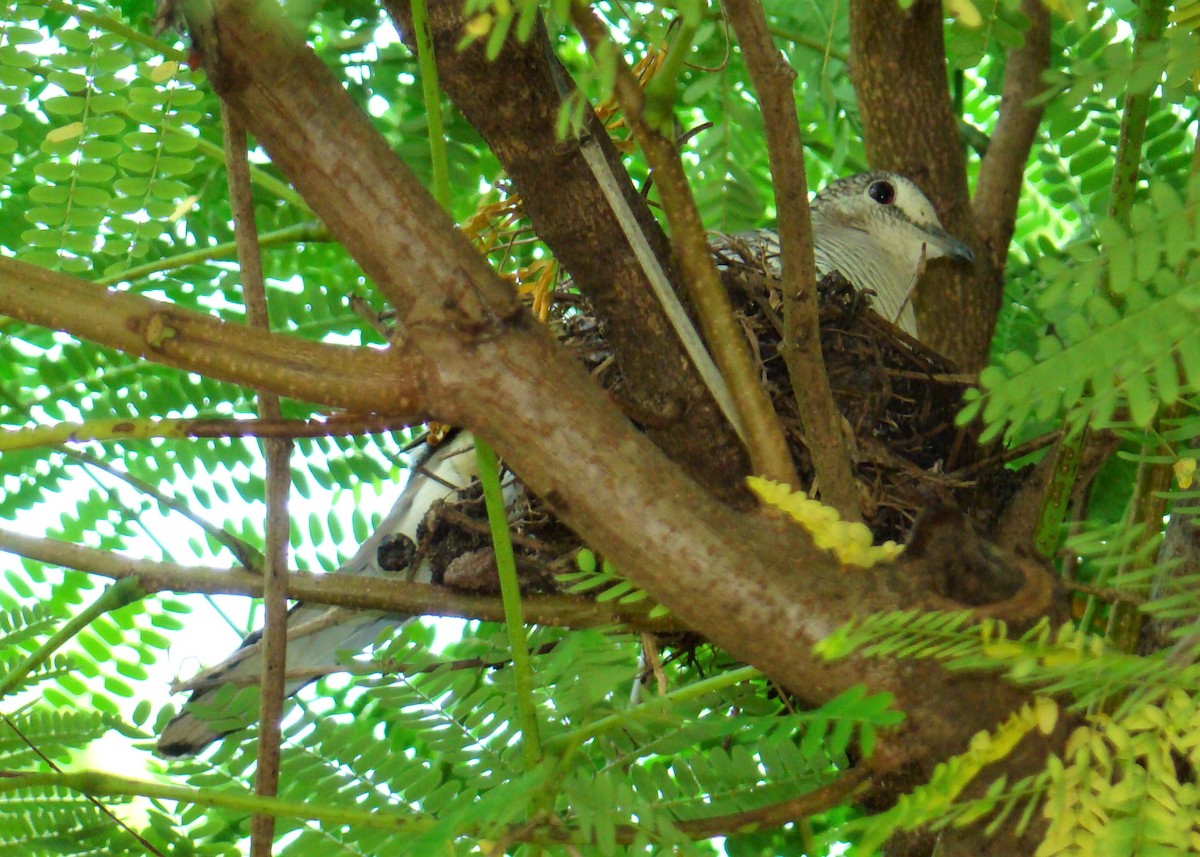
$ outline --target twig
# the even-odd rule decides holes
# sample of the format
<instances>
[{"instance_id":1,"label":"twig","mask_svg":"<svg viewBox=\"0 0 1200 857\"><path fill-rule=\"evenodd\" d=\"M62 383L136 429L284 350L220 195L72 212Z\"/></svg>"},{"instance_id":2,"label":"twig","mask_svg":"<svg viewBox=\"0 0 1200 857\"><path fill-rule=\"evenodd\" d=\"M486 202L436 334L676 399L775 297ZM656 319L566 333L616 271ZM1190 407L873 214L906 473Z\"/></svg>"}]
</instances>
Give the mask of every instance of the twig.
<instances>
[{"instance_id":1,"label":"twig","mask_svg":"<svg viewBox=\"0 0 1200 857\"><path fill-rule=\"evenodd\" d=\"M270 798L278 793L282 709L285 697L283 676L286 669L287 631L287 558L290 524L288 501L291 486L290 469L291 441L279 438L260 439L266 466L266 561L263 573L265 612L255 793ZM251 326L268 332L270 326L246 149L246 131L236 111L223 104L222 113L229 193L247 320ZM251 854L255 857L270 857L275 833L275 816L258 813L251 818ZM260 419L282 419L279 396L261 389L257 393Z\"/></svg>"},{"instance_id":2,"label":"twig","mask_svg":"<svg viewBox=\"0 0 1200 857\"><path fill-rule=\"evenodd\" d=\"M84 451L65 450L67 457L104 471L150 497L162 506L183 516L201 528L216 541L226 547L247 570L261 572L264 561L261 553L248 543L222 528L212 524L196 513L184 502L161 491L151 484Z\"/></svg>"},{"instance_id":3,"label":"twig","mask_svg":"<svg viewBox=\"0 0 1200 857\"><path fill-rule=\"evenodd\" d=\"M658 181L663 207L671 227L672 241L706 340L735 402L755 473L798 487L798 481L780 423L760 382L744 336L735 321L730 300L719 279L695 202L689 190L671 131L651 127L645 115L647 102L632 73L616 51L602 22L590 8L574 2L570 17L593 55L608 57L615 65L614 94Z\"/></svg>"},{"instance_id":4,"label":"twig","mask_svg":"<svg viewBox=\"0 0 1200 857\"><path fill-rule=\"evenodd\" d=\"M169 591L262 597L263 577L239 568L191 567L128 557L118 553L24 534L0 527L0 549L23 557L113 579L137 578L147 593ZM503 622L503 612L496 596L458 592L445 587L406 581L395 577L319 574L293 570L288 575L288 598L312 603L401 614L432 615ZM543 595L524 597L526 618L530 623L574 627L601 627L623 623L634 629L665 633L685 629L676 617L650 618L648 605L600 603L573 596Z\"/></svg>"},{"instance_id":5,"label":"twig","mask_svg":"<svg viewBox=\"0 0 1200 857\"><path fill-rule=\"evenodd\" d=\"M236 256L237 246L235 241L209 246L205 246L143 264L99 278L95 282L101 285L113 285L123 282L134 283L154 273L178 269L187 266L215 260L223 260ZM309 222L289 226L263 234L259 238L259 247L263 248L285 244L294 244L308 242L328 242L330 238L327 230L318 223Z\"/></svg>"},{"instance_id":6,"label":"twig","mask_svg":"<svg viewBox=\"0 0 1200 857\"><path fill-rule=\"evenodd\" d=\"M710 818L677 822L679 829L692 839L702 839L723 834L731 834L749 829L774 829L795 821L807 818L844 803L855 792L867 783L874 774L868 765L864 765L850 769L826 785L805 794L777 803L738 813Z\"/></svg>"},{"instance_id":7,"label":"twig","mask_svg":"<svg viewBox=\"0 0 1200 857\"><path fill-rule=\"evenodd\" d=\"M838 510L844 520L862 521L859 488L852 472L850 446L842 427L843 418L833 399L821 347L812 231L802 145L798 126L793 87L796 74L773 44L759 0L725 0L729 19L738 37L746 67L758 95L777 204L780 246L784 328L781 344L799 414L823 500Z\"/></svg>"},{"instance_id":8,"label":"twig","mask_svg":"<svg viewBox=\"0 0 1200 857\"><path fill-rule=\"evenodd\" d=\"M463 529L480 534L491 534L490 526L486 522L475 519L453 508L443 505L437 512L438 517ZM556 546L548 544L540 540L513 533L509 536L513 545L541 553L553 553L559 550Z\"/></svg>"},{"instance_id":9,"label":"twig","mask_svg":"<svg viewBox=\"0 0 1200 857\"><path fill-rule=\"evenodd\" d=\"M305 819L333 826L348 826L392 831L399 835L412 835L429 829L437 823L432 817L418 815L399 805L389 812L263 797L235 790L196 789L168 784L143 781L95 771L80 771L60 773L31 773L0 770L0 794L26 789L63 788L90 795L119 796L139 796L250 813L268 813L273 816ZM754 810L718 817L677 822L678 828L691 838L699 840L726 833L732 834L754 826L769 828L812 815L842 803L873 775L868 767L860 766L845 773L832 782L807 794ZM638 829L622 825L616 832L620 842L632 841ZM522 835L535 840L544 832L521 824ZM567 837L570 832L554 826L555 841Z\"/></svg>"},{"instance_id":10,"label":"twig","mask_svg":"<svg viewBox=\"0 0 1200 857\"><path fill-rule=\"evenodd\" d=\"M347 825L364 828L393 831L399 834L408 834L429 829L436 822L430 817L417 815L402 805L396 805L390 812L328 805L310 801L299 801L259 796L238 789L191 788L163 783L142 781L113 774L86 770L59 773L0 772L0 794L25 789L60 788L98 796L138 796L248 813L268 813L274 817L289 817L321 822L335 827Z\"/></svg>"},{"instance_id":11,"label":"twig","mask_svg":"<svg viewBox=\"0 0 1200 857\"><path fill-rule=\"evenodd\" d=\"M100 441L123 441L168 438L174 439L255 437L284 439L387 432L400 430L421 422L420 416L377 414L336 414L321 420L192 418L188 419L122 418L96 420L78 423L66 422L50 425L0 431L0 453L49 446Z\"/></svg>"},{"instance_id":12,"label":"twig","mask_svg":"<svg viewBox=\"0 0 1200 857\"><path fill-rule=\"evenodd\" d=\"M1058 432L1050 432L1045 434L1010 449L1002 449L994 454L947 473L946 478L954 480L970 480L977 472L989 471L996 467L1018 459L1051 445L1058 439Z\"/></svg>"},{"instance_id":13,"label":"twig","mask_svg":"<svg viewBox=\"0 0 1200 857\"><path fill-rule=\"evenodd\" d=\"M163 853L120 818L106 805L92 795L85 795L88 801L143 847L148 853L162 857L167 857ZM4 722L31 751L36 755L53 771L57 773L62 773L62 769L49 757L38 748L22 731L8 715L2 715Z\"/></svg>"},{"instance_id":14,"label":"twig","mask_svg":"<svg viewBox=\"0 0 1200 857\"><path fill-rule=\"evenodd\" d=\"M100 616L141 599L147 592L136 579L125 579L105 588L92 604L77 613L28 656L10 670L0 681L0 698L7 696L33 671L45 663L51 655Z\"/></svg>"},{"instance_id":15,"label":"twig","mask_svg":"<svg viewBox=\"0 0 1200 857\"><path fill-rule=\"evenodd\" d=\"M1042 74L1050 63L1051 19L1049 9L1042 0L1022 0L1021 11L1031 21L1021 46L1009 50L1005 67L1002 98L997 125L980 164L973 209L983 246L992 257L995 269L1002 271L1013 232L1026 164L1043 112L1043 104L1030 102L1043 88Z\"/></svg>"},{"instance_id":16,"label":"twig","mask_svg":"<svg viewBox=\"0 0 1200 857\"><path fill-rule=\"evenodd\" d=\"M475 669L500 669L511 665L511 658L496 660L482 657L437 662L419 666L396 660L372 661L363 661L317 667L286 670L285 678L288 682L301 681L307 682L338 674L359 675L394 674L410 676L429 673L439 670L456 671ZM255 684L259 680L253 676L227 676L211 678L197 678L189 681L172 683L170 690L172 694L215 688L227 684L237 687ZM533 656L548 654L558 646L560 641L550 641L529 652Z\"/></svg>"}]
</instances>

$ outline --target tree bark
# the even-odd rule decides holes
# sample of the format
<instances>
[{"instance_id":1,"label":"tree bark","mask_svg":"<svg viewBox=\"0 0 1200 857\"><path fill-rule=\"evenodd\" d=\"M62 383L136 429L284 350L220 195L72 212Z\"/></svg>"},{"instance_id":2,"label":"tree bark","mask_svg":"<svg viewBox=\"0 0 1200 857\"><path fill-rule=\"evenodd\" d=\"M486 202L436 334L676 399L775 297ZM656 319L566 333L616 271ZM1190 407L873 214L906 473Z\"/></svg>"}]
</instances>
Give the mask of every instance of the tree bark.
<instances>
[{"instance_id":1,"label":"tree bark","mask_svg":"<svg viewBox=\"0 0 1200 857\"><path fill-rule=\"evenodd\" d=\"M914 180L932 201L945 227L972 247L979 246L966 180L965 157L948 88L944 44L944 14L941 0L918 0L906 11L894 0L852 0L850 7L851 73L858 101L868 159L873 168L900 172ZM917 292L915 302L922 339L970 372L984 366L1001 296L1001 283L987 254L979 254L974 269L965 271L933 261Z\"/></svg>"},{"instance_id":2,"label":"tree bark","mask_svg":"<svg viewBox=\"0 0 1200 857\"><path fill-rule=\"evenodd\" d=\"M435 0L429 3L429 22L441 85L456 106L483 137L507 173L538 236L545 241L604 322L624 383L617 393L632 413L645 415L644 429L659 447L707 487L729 494L749 471L744 449L705 387L656 298L647 279L647 265L659 266L680 295L678 274L667 237L630 178L605 128L589 107L582 136L559 137L556 127L560 109L576 86L553 53L543 27L539 25L524 44L511 35L494 61L487 60L482 40L460 50L464 24L460 0ZM383 2L406 43L412 45L410 4L401 0ZM602 183L583 147L598 146L605 165ZM654 259L641 261L628 227L643 236ZM606 192L605 183L623 202L615 208Z\"/></svg>"},{"instance_id":3,"label":"tree bark","mask_svg":"<svg viewBox=\"0 0 1200 857\"><path fill-rule=\"evenodd\" d=\"M230 110L237 111L276 164L397 309L399 331L386 355L360 363L407 379L421 378L420 402L432 416L469 428L490 442L531 490L543 498L565 522L688 625L815 705L857 684L892 693L907 717L904 728L882 737L870 764L885 775L879 799L923 780L940 760L963 751L970 736L997 723L1027 698L1025 693L990 675L948 675L930 661L877 660L855 657L828 664L812 648L853 616L902 609L959 609L965 605L938 592L936 583L967 573L1008 581L978 612L1021 625L1053 610L1058 598L1046 569L1000 553L974 536L960 516L933 516L902 560L869 570L846 570L795 527L758 514L739 513L719 503L636 430L585 373L518 302L401 162L300 36L262 5L219 0L208 18L190 21L202 65ZM202 334L214 343L269 336L164 306L170 327L148 347L145 333L124 328L122 317L96 317L113 296L62 275L44 275L34 290L0 288L0 312L194 369L193 336ZM360 399L340 388L355 381L334 365L324 367L340 384L310 384L310 399L338 403ZM77 303L60 316L46 310L62 286ZM269 366L255 368L252 382L271 390L280 379ZM1041 759L1047 745L1027 740L1025 761ZM980 845L975 854L992 853L979 833L955 841ZM154 305L145 299L123 294L122 307ZM271 359L286 366L292 355L272 350ZM1023 844L1003 853L1033 853ZM1020 771L1019 757L1004 769Z\"/></svg>"}]
</instances>

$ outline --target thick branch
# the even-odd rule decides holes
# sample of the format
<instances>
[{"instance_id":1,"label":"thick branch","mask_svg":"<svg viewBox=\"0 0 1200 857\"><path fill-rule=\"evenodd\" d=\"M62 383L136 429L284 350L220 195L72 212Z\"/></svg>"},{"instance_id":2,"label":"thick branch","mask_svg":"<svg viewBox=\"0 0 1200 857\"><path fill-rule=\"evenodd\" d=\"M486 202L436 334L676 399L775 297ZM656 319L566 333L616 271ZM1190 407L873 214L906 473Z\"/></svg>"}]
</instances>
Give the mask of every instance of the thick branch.
<instances>
[{"instance_id":1,"label":"thick branch","mask_svg":"<svg viewBox=\"0 0 1200 857\"><path fill-rule=\"evenodd\" d=\"M743 334L734 317L730 300L717 272L695 201L691 194L674 141L646 121L646 98L631 71L613 47L605 26L590 8L576 3L572 5L572 19L592 54L610 52L615 68L614 94L657 179L662 204L671 225L673 245L708 345L732 395L755 473L798 487L797 475L779 422L763 387ZM685 43L675 49L686 50Z\"/></svg>"},{"instance_id":2,"label":"thick branch","mask_svg":"<svg viewBox=\"0 0 1200 857\"><path fill-rule=\"evenodd\" d=\"M1051 26L1050 13L1043 0L1023 0L1021 10L1030 22L1022 45L1008 52L999 118L986 153L981 161L973 205L975 218L982 245L990 258L993 269L1002 273L1005 267L1008 245L1012 237L1026 163L1043 113L1043 105L1028 102L1042 90L1042 73L1049 65Z\"/></svg>"},{"instance_id":3,"label":"thick branch","mask_svg":"<svg viewBox=\"0 0 1200 857\"><path fill-rule=\"evenodd\" d=\"M947 229L974 247L975 228L970 207L961 138L948 87L944 43L944 16L942 0L917 0L906 10L893 0L852 0L850 7L851 71L861 116L867 157L873 168L898 171L912 178L928 195ZM980 253L974 272L932 262L916 294L916 306L922 339L961 365L964 370L976 370L984 365L1003 285L991 270L990 259Z\"/></svg>"},{"instance_id":4,"label":"thick branch","mask_svg":"<svg viewBox=\"0 0 1200 857\"><path fill-rule=\"evenodd\" d=\"M0 313L28 323L63 331L114 349L222 380L269 390L286 397L363 412L404 413L419 418L423 413L424 380L417 364L402 361L391 352L318 343L294 337L264 332L126 292L111 291L81 279L0 256Z\"/></svg>"},{"instance_id":5,"label":"thick branch","mask_svg":"<svg viewBox=\"0 0 1200 857\"><path fill-rule=\"evenodd\" d=\"M756 89L765 126L767 146L775 192L781 250L785 360L823 500L837 509L845 520L861 521L858 486L852 472L849 446L842 426L844 419L834 403L821 348L812 231L802 143L797 122L793 85L796 75L772 41L759 0L726 0L726 8L741 46L743 57Z\"/></svg>"},{"instance_id":6,"label":"thick branch","mask_svg":"<svg viewBox=\"0 0 1200 857\"><path fill-rule=\"evenodd\" d=\"M484 138L506 172L534 228L602 318L624 382L617 395L633 404L633 413L662 415L645 429L658 446L708 487L722 489L739 484L748 470L743 448L706 389L655 296L652 281L658 279L677 291L681 288L667 239L644 198L634 186L604 126L590 109L585 111L581 135L560 138L556 130L559 112L575 85L558 61L541 25L522 44L511 34L496 58L486 59L484 40L459 50L464 30L461 0L435 0L429 3L429 26L434 43L440 82L456 106ZM407 43L412 44L410 6L402 0L385 0L384 5Z\"/></svg>"}]
</instances>

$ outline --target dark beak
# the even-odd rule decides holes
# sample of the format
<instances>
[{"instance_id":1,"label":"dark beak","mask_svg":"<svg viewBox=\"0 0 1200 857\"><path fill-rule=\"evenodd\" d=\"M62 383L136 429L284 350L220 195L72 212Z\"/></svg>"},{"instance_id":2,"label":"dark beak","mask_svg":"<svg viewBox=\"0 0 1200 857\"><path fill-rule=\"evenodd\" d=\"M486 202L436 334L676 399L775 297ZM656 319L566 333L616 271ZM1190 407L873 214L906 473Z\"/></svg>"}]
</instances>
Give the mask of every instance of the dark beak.
<instances>
[{"instance_id":1,"label":"dark beak","mask_svg":"<svg viewBox=\"0 0 1200 857\"><path fill-rule=\"evenodd\" d=\"M969 264L973 264L975 258L971 249L962 242L952 236L944 230L936 227L926 229L930 239L927 243L927 256L931 258L948 257L964 261Z\"/></svg>"}]
</instances>

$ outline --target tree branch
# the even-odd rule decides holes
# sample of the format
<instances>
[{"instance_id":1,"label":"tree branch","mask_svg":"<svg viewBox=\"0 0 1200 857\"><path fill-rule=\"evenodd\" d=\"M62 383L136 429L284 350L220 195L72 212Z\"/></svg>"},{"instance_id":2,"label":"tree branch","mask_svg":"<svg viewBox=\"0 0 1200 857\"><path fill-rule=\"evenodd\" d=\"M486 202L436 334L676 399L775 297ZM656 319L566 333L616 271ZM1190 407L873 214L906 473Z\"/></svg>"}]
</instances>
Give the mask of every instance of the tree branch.
<instances>
[{"instance_id":1,"label":"tree branch","mask_svg":"<svg viewBox=\"0 0 1200 857\"><path fill-rule=\"evenodd\" d=\"M571 7L571 18L593 55L608 54L615 67L614 94L635 137L645 154L658 184L662 204L671 225L673 246L706 340L732 396L755 473L798 487L797 475L778 420L761 382L744 337L734 318L732 307L718 274L701 220L689 187L673 139L651 125L646 116L647 101L642 90L613 44L603 23L590 8L575 1ZM675 50L686 50L686 43L679 44Z\"/></svg>"},{"instance_id":2,"label":"tree branch","mask_svg":"<svg viewBox=\"0 0 1200 857\"><path fill-rule=\"evenodd\" d=\"M632 413L663 414L665 418L645 429L656 444L706 486L718 490L739 489L747 470L744 449L707 390L658 300L654 283L677 292L682 289L669 242L643 196L636 190L606 129L591 109L585 109L581 134L560 138L557 127L560 111L576 87L556 57L540 23L524 43L510 35L496 58L488 60L483 40L460 49L464 26L461 0L431 0L428 16L442 88L484 139L508 175L538 236L547 244L602 320L624 382L617 395L633 404ZM406 42L412 44L411 18L404 0L385 0L384 5Z\"/></svg>"},{"instance_id":3,"label":"tree branch","mask_svg":"<svg viewBox=\"0 0 1200 857\"><path fill-rule=\"evenodd\" d=\"M265 614L257 755L254 784L257 795L271 797L278 794L282 710L285 699L283 676L286 670L288 604L286 598L287 557L290 526L288 502L291 485L290 460L292 442L282 438L266 438L259 440L266 464L266 554L263 572ZM222 121L227 170L227 182L248 325L268 332L270 323L251 188L245 129L236 113L222 109ZM255 814L251 819L251 857L270 857L275 833L275 818L268 814ZM280 420L282 416L278 395L260 389L257 393L259 419Z\"/></svg>"},{"instance_id":4,"label":"tree branch","mask_svg":"<svg viewBox=\"0 0 1200 857\"><path fill-rule=\"evenodd\" d=\"M18 450L90 442L143 440L161 438L181 439L250 437L287 439L387 432L407 428L422 421L420 416L399 416L384 414L335 414L323 419L240 419L206 418L179 419L119 418L92 420L84 422L64 422L19 429L0 430L0 453Z\"/></svg>"},{"instance_id":5,"label":"tree branch","mask_svg":"<svg viewBox=\"0 0 1200 857\"><path fill-rule=\"evenodd\" d=\"M69 332L75 336L130 354L225 381L270 390L282 396L369 413L407 414L414 423L424 418L425 382L420 364L390 351L332 345L261 331L134 294L105 289L87 281L0 256L0 312L23 322Z\"/></svg>"},{"instance_id":6,"label":"tree branch","mask_svg":"<svg viewBox=\"0 0 1200 857\"><path fill-rule=\"evenodd\" d=\"M32 537L0 527L0 550L30 559L120 581L133 578L147 594L166 591L263 597L263 576L237 568L227 569L190 566L132 558L108 551L51 539ZM288 576L287 598L355 610L375 610L397 614L424 615L503 622L503 607L496 596L471 593L390 577L320 574L291 570ZM529 623L586 628L625 624L634 629L662 633L683 630L684 626L673 617L649 618L649 606L601 603L574 596L548 595L527 595L522 598Z\"/></svg>"},{"instance_id":7,"label":"tree branch","mask_svg":"<svg viewBox=\"0 0 1200 857\"><path fill-rule=\"evenodd\" d=\"M981 159L973 206L974 214L982 245L989 256L993 270L1003 272L1013 232L1026 163L1043 113L1043 106L1029 101L1043 89L1042 74L1050 62L1051 18L1049 10L1043 0L1022 0L1021 11L1030 21L1022 45L1008 52L999 118L985 155Z\"/></svg>"},{"instance_id":8,"label":"tree branch","mask_svg":"<svg viewBox=\"0 0 1200 857\"><path fill-rule=\"evenodd\" d=\"M797 122L793 84L796 74L773 44L759 0L725 0L730 21L738 37L746 67L756 89L763 118L776 201L781 252L784 323L783 352L823 501L837 509L844 520L862 521L858 484L853 475L848 440L842 429L844 418L834 402L821 348L812 231L802 143Z\"/></svg>"}]
</instances>

